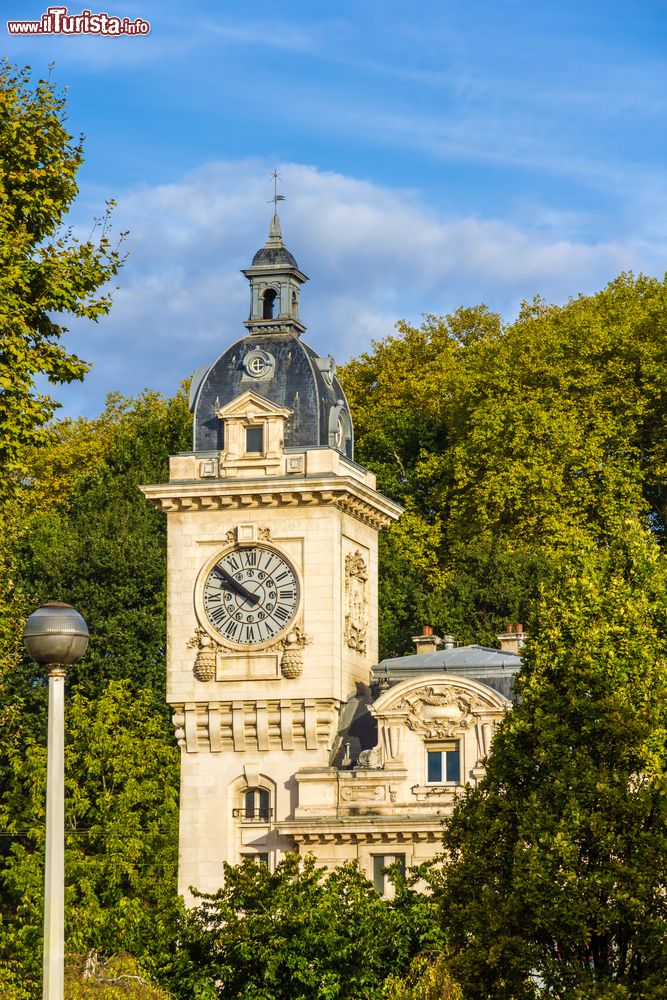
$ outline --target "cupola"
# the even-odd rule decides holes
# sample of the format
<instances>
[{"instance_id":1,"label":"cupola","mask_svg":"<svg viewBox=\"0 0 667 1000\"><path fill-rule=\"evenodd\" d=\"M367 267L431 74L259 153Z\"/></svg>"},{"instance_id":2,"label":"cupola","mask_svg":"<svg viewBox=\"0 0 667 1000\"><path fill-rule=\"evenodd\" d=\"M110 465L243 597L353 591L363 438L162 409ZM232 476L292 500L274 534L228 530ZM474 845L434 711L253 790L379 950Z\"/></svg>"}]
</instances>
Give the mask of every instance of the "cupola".
<instances>
[{"instance_id":1,"label":"cupola","mask_svg":"<svg viewBox=\"0 0 667 1000\"><path fill-rule=\"evenodd\" d=\"M309 278L300 270L294 257L283 243L280 221L277 212L274 212L267 241L254 256L251 267L241 271L250 281L251 301L249 319L244 323L251 333L274 334L291 333L298 336L306 329L299 319L299 306L300 288Z\"/></svg>"},{"instance_id":2,"label":"cupola","mask_svg":"<svg viewBox=\"0 0 667 1000\"><path fill-rule=\"evenodd\" d=\"M336 376L336 366L332 355L320 356L300 339L305 327L299 320L299 298L301 285L308 280L283 242L276 203L284 198L274 192L274 210L267 241L255 254L250 267L241 271L250 281L251 297L250 316L246 322L247 334L227 348L212 365L203 367L194 374L191 385L190 405L194 415L194 451L200 453L218 451L236 455L243 442L244 464L252 460L257 467L272 457L272 445L266 453L266 441L250 446L249 442L259 438L265 417L258 418L257 426L248 425L249 437L238 436L232 424L227 406L249 392L255 401L260 397L279 408L282 420L280 435L286 450L323 447L335 449L350 460L354 457L353 427L348 404L341 385Z\"/></svg>"}]
</instances>

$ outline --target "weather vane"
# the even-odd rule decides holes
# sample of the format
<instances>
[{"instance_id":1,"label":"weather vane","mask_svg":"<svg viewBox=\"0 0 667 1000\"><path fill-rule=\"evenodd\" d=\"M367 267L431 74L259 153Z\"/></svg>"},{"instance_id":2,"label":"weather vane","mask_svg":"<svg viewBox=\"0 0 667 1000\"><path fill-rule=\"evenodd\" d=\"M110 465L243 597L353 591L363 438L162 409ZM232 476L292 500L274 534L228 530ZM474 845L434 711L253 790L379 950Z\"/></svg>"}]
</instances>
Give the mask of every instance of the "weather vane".
<instances>
[{"instance_id":1,"label":"weather vane","mask_svg":"<svg viewBox=\"0 0 667 1000\"><path fill-rule=\"evenodd\" d=\"M274 203L274 212L278 213L277 212L277 203L280 201L286 200L285 196L281 195L277 193L277 183L281 176L275 169L272 175L271 174L274 184L274 196L269 201Z\"/></svg>"}]
</instances>

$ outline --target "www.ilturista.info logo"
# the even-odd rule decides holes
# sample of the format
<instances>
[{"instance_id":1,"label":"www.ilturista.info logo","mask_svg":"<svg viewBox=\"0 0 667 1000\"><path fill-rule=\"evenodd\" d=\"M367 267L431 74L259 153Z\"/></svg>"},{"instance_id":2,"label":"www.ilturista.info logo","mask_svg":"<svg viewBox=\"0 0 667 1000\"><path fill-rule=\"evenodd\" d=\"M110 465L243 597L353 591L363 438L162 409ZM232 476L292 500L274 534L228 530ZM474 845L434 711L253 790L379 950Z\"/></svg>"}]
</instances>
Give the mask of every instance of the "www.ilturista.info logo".
<instances>
[{"instance_id":1,"label":"www.ilturista.info logo","mask_svg":"<svg viewBox=\"0 0 667 1000\"><path fill-rule=\"evenodd\" d=\"M7 21L8 32L12 35L67 34L93 34L113 36L144 35L150 33L150 23L140 18L132 20L126 17L119 17L105 13L94 14L86 8L79 14L69 14L67 7L48 7L38 21L27 20Z\"/></svg>"}]
</instances>

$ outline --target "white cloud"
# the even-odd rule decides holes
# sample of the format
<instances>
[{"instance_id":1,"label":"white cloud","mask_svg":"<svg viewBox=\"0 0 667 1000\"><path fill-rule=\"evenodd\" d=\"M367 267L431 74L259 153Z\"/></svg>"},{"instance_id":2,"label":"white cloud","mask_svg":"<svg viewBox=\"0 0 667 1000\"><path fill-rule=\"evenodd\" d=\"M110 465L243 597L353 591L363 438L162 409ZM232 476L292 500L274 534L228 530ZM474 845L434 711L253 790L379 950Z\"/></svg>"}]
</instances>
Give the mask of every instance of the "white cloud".
<instances>
[{"instance_id":1,"label":"white cloud","mask_svg":"<svg viewBox=\"0 0 667 1000\"><path fill-rule=\"evenodd\" d=\"M441 313L481 300L510 318L520 299L539 293L556 301L597 288L624 269L649 270L659 267L663 248L619 240L591 243L562 235L555 214L546 228L469 217L447 218L436 216L414 191L389 189L343 175L300 164L279 166L287 199L282 209L284 240L311 279L302 297L302 317L309 328L304 338L322 353L332 352L339 362L368 348L371 341L390 334L399 317L418 322L421 312ZM273 164L250 160L210 163L172 184L132 189L120 198L115 227L130 230L128 242L131 255L122 273L112 313L97 325L82 324L73 329L69 344L80 355L95 362L95 370L81 387L68 386L59 393L69 412L96 413L107 390L135 393L147 385L169 393L198 365L212 361L231 341L244 335L249 300L246 281L239 272L266 238L271 212L269 179ZM574 228L570 215L563 228Z\"/></svg>"}]
</instances>

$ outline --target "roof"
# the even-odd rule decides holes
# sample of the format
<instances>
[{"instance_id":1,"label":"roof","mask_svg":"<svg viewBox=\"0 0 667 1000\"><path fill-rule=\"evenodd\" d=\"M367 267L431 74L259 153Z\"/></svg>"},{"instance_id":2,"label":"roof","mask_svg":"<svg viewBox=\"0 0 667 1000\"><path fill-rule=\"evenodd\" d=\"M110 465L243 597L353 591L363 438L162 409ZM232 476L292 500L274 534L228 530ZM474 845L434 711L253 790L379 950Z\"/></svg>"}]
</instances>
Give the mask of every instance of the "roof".
<instances>
[{"instance_id":1,"label":"roof","mask_svg":"<svg viewBox=\"0 0 667 1000\"><path fill-rule=\"evenodd\" d=\"M374 669L375 674L388 671L391 673L398 668L421 673L434 672L441 670L456 672L459 668L490 667L504 668L513 667L520 668L522 658L517 654L475 644L449 649L443 649L430 653L410 655L382 660Z\"/></svg>"},{"instance_id":2,"label":"roof","mask_svg":"<svg viewBox=\"0 0 667 1000\"><path fill-rule=\"evenodd\" d=\"M298 337L290 333L263 333L256 330L228 347L205 373L197 373L198 383L192 394L191 407L194 413L194 452L219 450L222 446L222 424L216 413L248 389L276 404L293 412L285 425L285 448L329 447L332 416L344 409L352 428L351 418L343 390L328 359L322 359ZM264 377L252 378L243 359L251 353L261 352L270 361ZM345 455L353 460L353 441L351 433L345 445Z\"/></svg>"},{"instance_id":3,"label":"roof","mask_svg":"<svg viewBox=\"0 0 667 1000\"><path fill-rule=\"evenodd\" d=\"M292 267L298 268L296 260L289 250L282 245L278 246L264 246L257 251L252 260L252 266Z\"/></svg>"},{"instance_id":4,"label":"roof","mask_svg":"<svg viewBox=\"0 0 667 1000\"><path fill-rule=\"evenodd\" d=\"M520 655L490 647L472 644L449 649L443 649L430 653L388 658L373 667L373 678L375 682L387 682L391 685L415 676L445 672L456 674L478 681L497 691L508 699L513 697L514 678L521 668L522 661Z\"/></svg>"}]
</instances>

